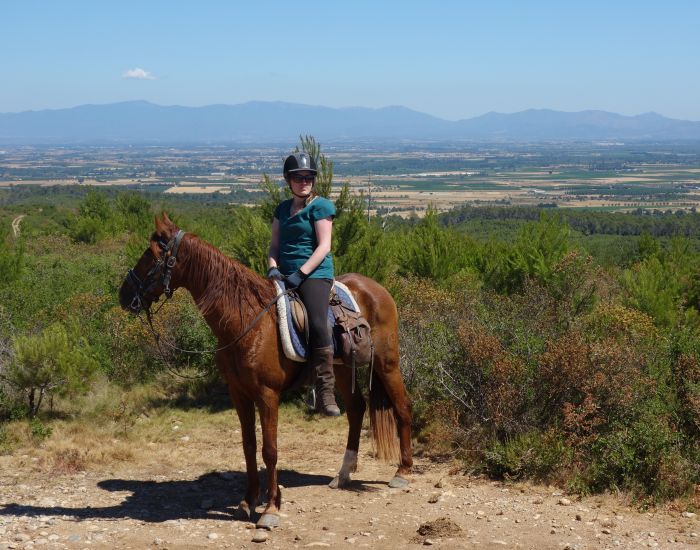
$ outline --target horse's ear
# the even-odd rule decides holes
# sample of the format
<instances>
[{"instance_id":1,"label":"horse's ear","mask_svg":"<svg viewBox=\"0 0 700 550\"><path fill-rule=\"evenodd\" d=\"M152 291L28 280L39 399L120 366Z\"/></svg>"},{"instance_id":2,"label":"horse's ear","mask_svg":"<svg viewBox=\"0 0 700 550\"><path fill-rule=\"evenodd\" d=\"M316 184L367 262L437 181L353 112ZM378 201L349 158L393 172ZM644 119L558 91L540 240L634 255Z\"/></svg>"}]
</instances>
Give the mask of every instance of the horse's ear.
<instances>
[{"instance_id":1,"label":"horse's ear","mask_svg":"<svg viewBox=\"0 0 700 550\"><path fill-rule=\"evenodd\" d=\"M165 224L170 225L174 224L173 223L169 218L166 212L163 212L162 215L162 219L164 223Z\"/></svg>"},{"instance_id":2,"label":"horse's ear","mask_svg":"<svg viewBox=\"0 0 700 550\"><path fill-rule=\"evenodd\" d=\"M166 221L167 217L164 213L162 218L157 215L155 217L155 223L156 233L160 235L162 235L167 230L167 226Z\"/></svg>"}]
</instances>

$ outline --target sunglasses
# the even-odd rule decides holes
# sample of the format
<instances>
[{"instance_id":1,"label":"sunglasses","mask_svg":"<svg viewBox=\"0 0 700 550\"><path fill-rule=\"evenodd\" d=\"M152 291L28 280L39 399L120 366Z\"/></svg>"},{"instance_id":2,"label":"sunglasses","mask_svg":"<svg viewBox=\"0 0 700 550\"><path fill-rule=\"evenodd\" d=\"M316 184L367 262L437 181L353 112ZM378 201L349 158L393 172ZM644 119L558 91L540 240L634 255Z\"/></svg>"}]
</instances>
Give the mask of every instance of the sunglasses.
<instances>
[{"instance_id":1,"label":"sunglasses","mask_svg":"<svg viewBox=\"0 0 700 550\"><path fill-rule=\"evenodd\" d=\"M313 175L306 176L298 175L291 175L291 180L296 183L314 183L315 181L315 176Z\"/></svg>"}]
</instances>

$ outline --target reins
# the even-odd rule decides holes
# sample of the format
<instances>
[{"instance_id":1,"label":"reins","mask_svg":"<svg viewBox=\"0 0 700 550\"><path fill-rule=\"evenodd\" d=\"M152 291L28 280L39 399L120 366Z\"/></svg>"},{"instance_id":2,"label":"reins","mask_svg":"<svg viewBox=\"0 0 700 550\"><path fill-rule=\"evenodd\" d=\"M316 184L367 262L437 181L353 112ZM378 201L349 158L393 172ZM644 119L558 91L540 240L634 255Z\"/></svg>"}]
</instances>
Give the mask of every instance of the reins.
<instances>
[{"instance_id":1,"label":"reins","mask_svg":"<svg viewBox=\"0 0 700 550\"><path fill-rule=\"evenodd\" d=\"M256 316L250 324L246 327L244 331L233 340L224 346L208 350L185 350L166 341L163 341L165 345L178 352L192 354L204 354L215 353L225 349L237 343L242 339L254 328L264 315L271 307L275 305L280 298L291 293L295 289L288 289L283 292L275 296ZM161 336L153 325L152 314L149 308L144 308L149 328L154 337L156 343L160 348ZM155 313L158 312L169 298L169 296L159 307ZM143 320L139 315L139 319Z\"/></svg>"},{"instance_id":2,"label":"reins","mask_svg":"<svg viewBox=\"0 0 700 550\"><path fill-rule=\"evenodd\" d=\"M131 268L128 272L127 278L134 285L136 292L129 307L137 316L142 323L146 324L140 315L140 311L145 311L148 327L154 339L159 352L164 363L168 364L161 343L175 351L186 354L213 354L226 349L241 341L259 322L266 313L283 297L294 293L296 289L290 288L278 294L263 307L248 326L235 338L227 344L212 349L202 350L189 350L181 348L163 339L154 326L153 318L172 297L173 293L170 283L180 245L186 233L180 229L167 243L160 241L158 243L163 252L161 257L156 256L154 265L150 268L142 281ZM146 304L144 300L145 293L157 283L157 274L160 270L161 283L164 287L165 298L155 311L151 311L150 303ZM356 382L356 370L355 357L353 348L352 365L341 364L352 369L352 390L354 394ZM369 381L371 391L374 357L374 346L372 346L369 365L370 370ZM171 374L187 379L196 379L203 378L207 373L193 377L180 374L168 368Z\"/></svg>"}]
</instances>

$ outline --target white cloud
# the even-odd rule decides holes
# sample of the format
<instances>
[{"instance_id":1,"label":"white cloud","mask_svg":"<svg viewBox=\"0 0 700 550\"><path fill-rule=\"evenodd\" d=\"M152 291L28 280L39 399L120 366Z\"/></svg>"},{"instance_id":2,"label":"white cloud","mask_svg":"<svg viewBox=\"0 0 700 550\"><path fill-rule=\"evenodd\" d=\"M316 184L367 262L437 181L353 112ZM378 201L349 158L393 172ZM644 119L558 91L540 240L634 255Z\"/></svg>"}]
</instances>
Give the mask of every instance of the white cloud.
<instances>
[{"instance_id":1,"label":"white cloud","mask_svg":"<svg viewBox=\"0 0 700 550\"><path fill-rule=\"evenodd\" d=\"M141 68L136 67L128 70L123 73L122 77L126 79L152 80L157 79L150 72L145 70Z\"/></svg>"}]
</instances>

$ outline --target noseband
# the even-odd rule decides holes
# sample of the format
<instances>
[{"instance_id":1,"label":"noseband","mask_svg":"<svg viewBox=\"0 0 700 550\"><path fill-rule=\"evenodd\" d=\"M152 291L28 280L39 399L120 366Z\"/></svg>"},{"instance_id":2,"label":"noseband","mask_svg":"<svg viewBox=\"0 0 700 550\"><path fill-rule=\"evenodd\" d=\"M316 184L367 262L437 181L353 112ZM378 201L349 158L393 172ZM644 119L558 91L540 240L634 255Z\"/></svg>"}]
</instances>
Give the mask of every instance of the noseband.
<instances>
[{"instance_id":1,"label":"noseband","mask_svg":"<svg viewBox=\"0 0 700 550\"><path fill-rule=\"evenodd\" d=\"M128 307L134 312L137 313L144 309L148 311L150 306L145 306L145 296L156 284L161 283L164 287L164 292L168 300L172 295L172 290L170 287L172 272L176 264L176 258L181 241L186 233L180 229L175 236L171 238L167 244L162 241L158 241L159 246L163 252L160 258L156 258L156 261L142 280L136 275L133 269L128 269L127 278L136 289L136 293ZM160 277L157 276L160 271Z\"/></svg>"}]
</instances>

